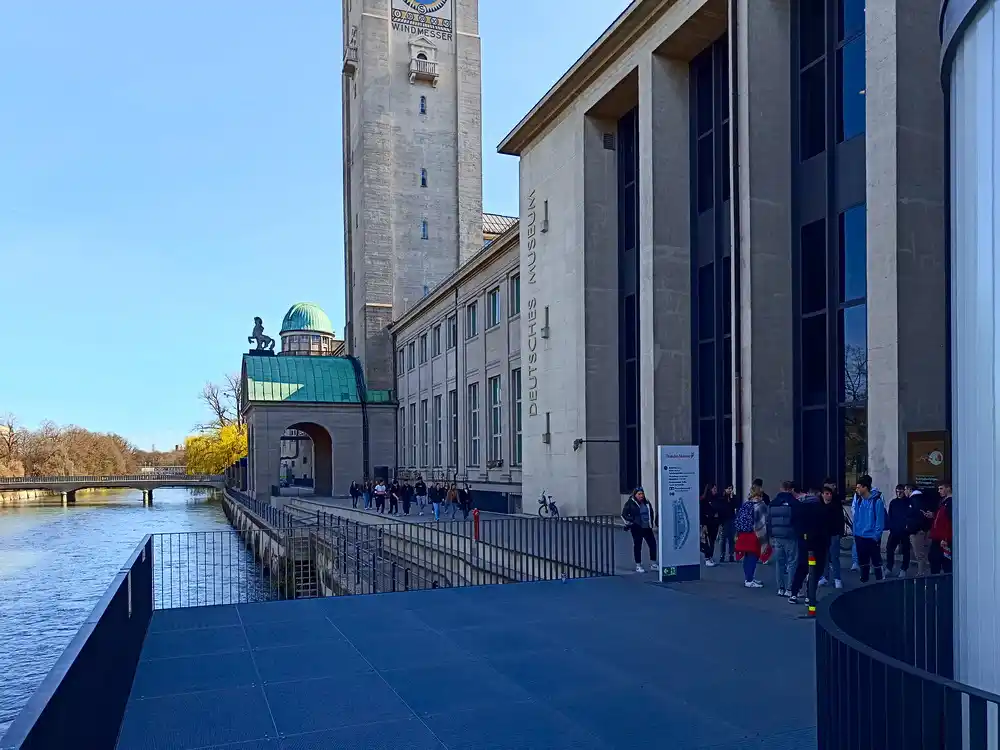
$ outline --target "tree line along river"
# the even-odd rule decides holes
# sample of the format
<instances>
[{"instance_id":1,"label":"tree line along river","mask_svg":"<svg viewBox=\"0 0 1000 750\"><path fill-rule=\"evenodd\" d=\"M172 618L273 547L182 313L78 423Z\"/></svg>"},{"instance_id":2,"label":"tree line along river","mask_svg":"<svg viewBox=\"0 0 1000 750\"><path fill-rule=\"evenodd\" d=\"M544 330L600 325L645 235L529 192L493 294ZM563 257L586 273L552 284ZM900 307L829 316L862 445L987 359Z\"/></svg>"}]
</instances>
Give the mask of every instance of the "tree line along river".
<instances>
[{"instance_id":1,"label":"tree line along river","mask_svg":"<svg viewBox=\"0 0 1000 750\"><path fill-rule=\"evenodd\" d=\"M226 531L231 528L223 512L220 493L211 490L166 488L156 490L153 506L143 507L141 491L121 490L79 494L77 504L63 508L60 498L0 507L0 737L55 662L143 536L148 533Z\"/></svg>"}]
</instances>

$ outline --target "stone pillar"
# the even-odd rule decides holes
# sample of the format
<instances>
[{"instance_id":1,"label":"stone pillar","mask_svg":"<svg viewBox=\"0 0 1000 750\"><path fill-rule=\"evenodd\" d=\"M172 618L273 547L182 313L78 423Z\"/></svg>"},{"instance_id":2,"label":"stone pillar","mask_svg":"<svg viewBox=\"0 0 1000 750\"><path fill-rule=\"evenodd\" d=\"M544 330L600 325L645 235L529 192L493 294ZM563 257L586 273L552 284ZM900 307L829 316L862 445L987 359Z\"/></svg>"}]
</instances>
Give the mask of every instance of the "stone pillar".
<instances>
[{"instance_id":1,"label":"stone pillar","mask_svg":"<svg viewBox=\"0 0 1000 750\"><path fill-rule=\"evenodd\" d=\"M938 44L939 3L891 0L868 4L866 14L866 152L868 365L868 471L883 491L909 479L907 432L944 430L947 426L946 279L944 142L944 100L940 88Z\"/></svg>"},{"instance_id":2,"label":"stone pillar","mask_svg":"<svg viewBox=\"0 0 1000 750\"><path fill-rule=\"evenodd\" d=\"M683 445L692 444L692 342L690 214L690 103L688 63L652 54L642 59L639 68L640 228L639 261L640 357L640 430L641 472L648 496L653 497L659 474L656 445Z\"/></svg>"},{"instance_id":3,"label":"stone pillar","mask_svg":"<svg viewBox=\"0 0 1000 750\"><path fill-rule=\"evenodd\" d=\"M794 475L794 445L792 251L790 223L791 191L790 0L738 0L735 23L731 25L737 57L736 118L738 132L734 164L739 208L740 275L741 345L742 384L737 399L734 425L743 441L744 478L762 477L769 488Z\"/></svg>"}]
</instances>

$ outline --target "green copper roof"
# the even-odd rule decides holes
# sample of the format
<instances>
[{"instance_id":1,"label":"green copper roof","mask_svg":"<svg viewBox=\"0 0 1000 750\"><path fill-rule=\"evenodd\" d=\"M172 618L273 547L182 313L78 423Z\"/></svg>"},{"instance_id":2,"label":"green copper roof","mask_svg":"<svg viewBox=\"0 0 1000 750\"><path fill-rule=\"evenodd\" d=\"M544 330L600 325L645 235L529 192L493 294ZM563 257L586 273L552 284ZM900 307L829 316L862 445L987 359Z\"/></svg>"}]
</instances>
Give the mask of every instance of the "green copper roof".
<instances>
[{"instance_id":1,"label":"green copper roof","mask_svg":"<svg viewBox=\"0 0 1000 750\"><path fill-rule=\"evenodd\" d=\"M334 335L333 327L329 318L326 314L318 305L311 303L296 303L287 312L283 320L280 334L292 331L312 331Z\"/></svg>"},{"instance_id":2,"label":"green copper roof","mask_svg":"<svg viewBox=\"0 0 1000 750\"><path fill-rule=\"evenodd\" d=\"M349 358L325 356L264 356L244 355L244 391L249 402L361 403L353 363Z\"/></svg>"}]
</instances>

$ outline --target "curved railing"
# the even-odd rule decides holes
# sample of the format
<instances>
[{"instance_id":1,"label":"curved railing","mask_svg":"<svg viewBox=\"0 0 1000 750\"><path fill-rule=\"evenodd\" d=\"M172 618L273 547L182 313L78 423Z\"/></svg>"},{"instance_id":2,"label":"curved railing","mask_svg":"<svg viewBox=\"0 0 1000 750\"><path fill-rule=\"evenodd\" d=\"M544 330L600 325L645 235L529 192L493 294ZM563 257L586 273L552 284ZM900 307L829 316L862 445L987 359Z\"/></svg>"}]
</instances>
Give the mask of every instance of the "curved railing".
<instances>
[{"instance_id":1,"label":"curved railing","mask_svg":"<svg viewBox=\"0 0 1000 750\"><path fill-rule=\"evenodd\" d=\"M953 616L951 575L886 581L821 599L817 615L816 663L818 748L841 748L845 750L890 750L987 748L990 732L995 733L1000 697L953 680Z\"/></svg>"},{"instance_id":2,"label":"curved railing","mask_svg":"<svg viewBox=\"0 0 1000 750\"><path fill-rule=\"evenodd\" d=\"M209 482L217 483L225 480L225 475L183 474L159 474L147 473L145 474L119 475L87 476L76 475L70 476L42 476L8 477L0 478L0 484L27 484L50 483L83 482L91 483L96 482L111 482L120 483L132 481L176 481L186 483Z\"/></svg>"}]
</instances>

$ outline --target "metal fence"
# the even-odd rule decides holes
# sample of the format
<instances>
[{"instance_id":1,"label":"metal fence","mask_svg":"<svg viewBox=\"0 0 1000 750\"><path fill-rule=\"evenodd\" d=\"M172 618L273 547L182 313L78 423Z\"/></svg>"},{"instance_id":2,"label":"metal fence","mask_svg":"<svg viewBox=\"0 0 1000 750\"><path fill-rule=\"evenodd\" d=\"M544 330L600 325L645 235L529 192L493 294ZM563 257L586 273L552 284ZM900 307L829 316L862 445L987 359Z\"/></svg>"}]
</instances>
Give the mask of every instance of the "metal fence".
<instances>
[{"instance_id":1,"label":"metal fence","mask_svg":"<svg viewBox=\"0 0 1000 750\"><path fill-rule=\"evenodd\" d=\"M158 474L152 473L145 474L92 476L86 475L6 477L0 480L0 484L23 484L30 485L38 483L63 483L82 482L86 483L103 482L121 483L126 482L146 482L161 481L180 482L185 484L202 482L215 483L220 483L224 481L224 475L182 474L168 473Z\"/></svg>"},{"instance_id":2,"label":"metal fence","mask_svg":"<svg viewBox=\"0 0 1000 750\"><path fill-rule=\"evenodd\" d=\"M817 705L819 750L912 750L920 747L941 750L1000 747L998 712L1000 697L962 684L953 680L953 635L952 578L948 575L887 581L821 600L817 618Z\"/></svg>"},{"instance_id":3,"label":"metal fence","mask_svg":"<svg viewBox=\"0 0 1000 750\"><path fill-rule=\"evenodd\" d=\"M362 523L325 513L296 515L230 492L233 499L260 519L281 520L281 525L244 525L241 531L188 532L152 535L154 607L158 609L331 596L613 575L615 571L615 529L613 516L544 519L528 517L476 521L447 521L431 524L397 523Z\"/></svg>"},{"instance_id":4,"label":"metal fence","mask_svg":"<svg viewBox=\"0 0 1000 750\"><path fill-rule=\"evenodd\" d=\"M268 502L260 501L241 491L229 488L226 493L239 504L254 514L268 525L275 528L290 528L300 523L296 515L290 514L286 510L272 505Z\"/></svg>"}]
</instances>

